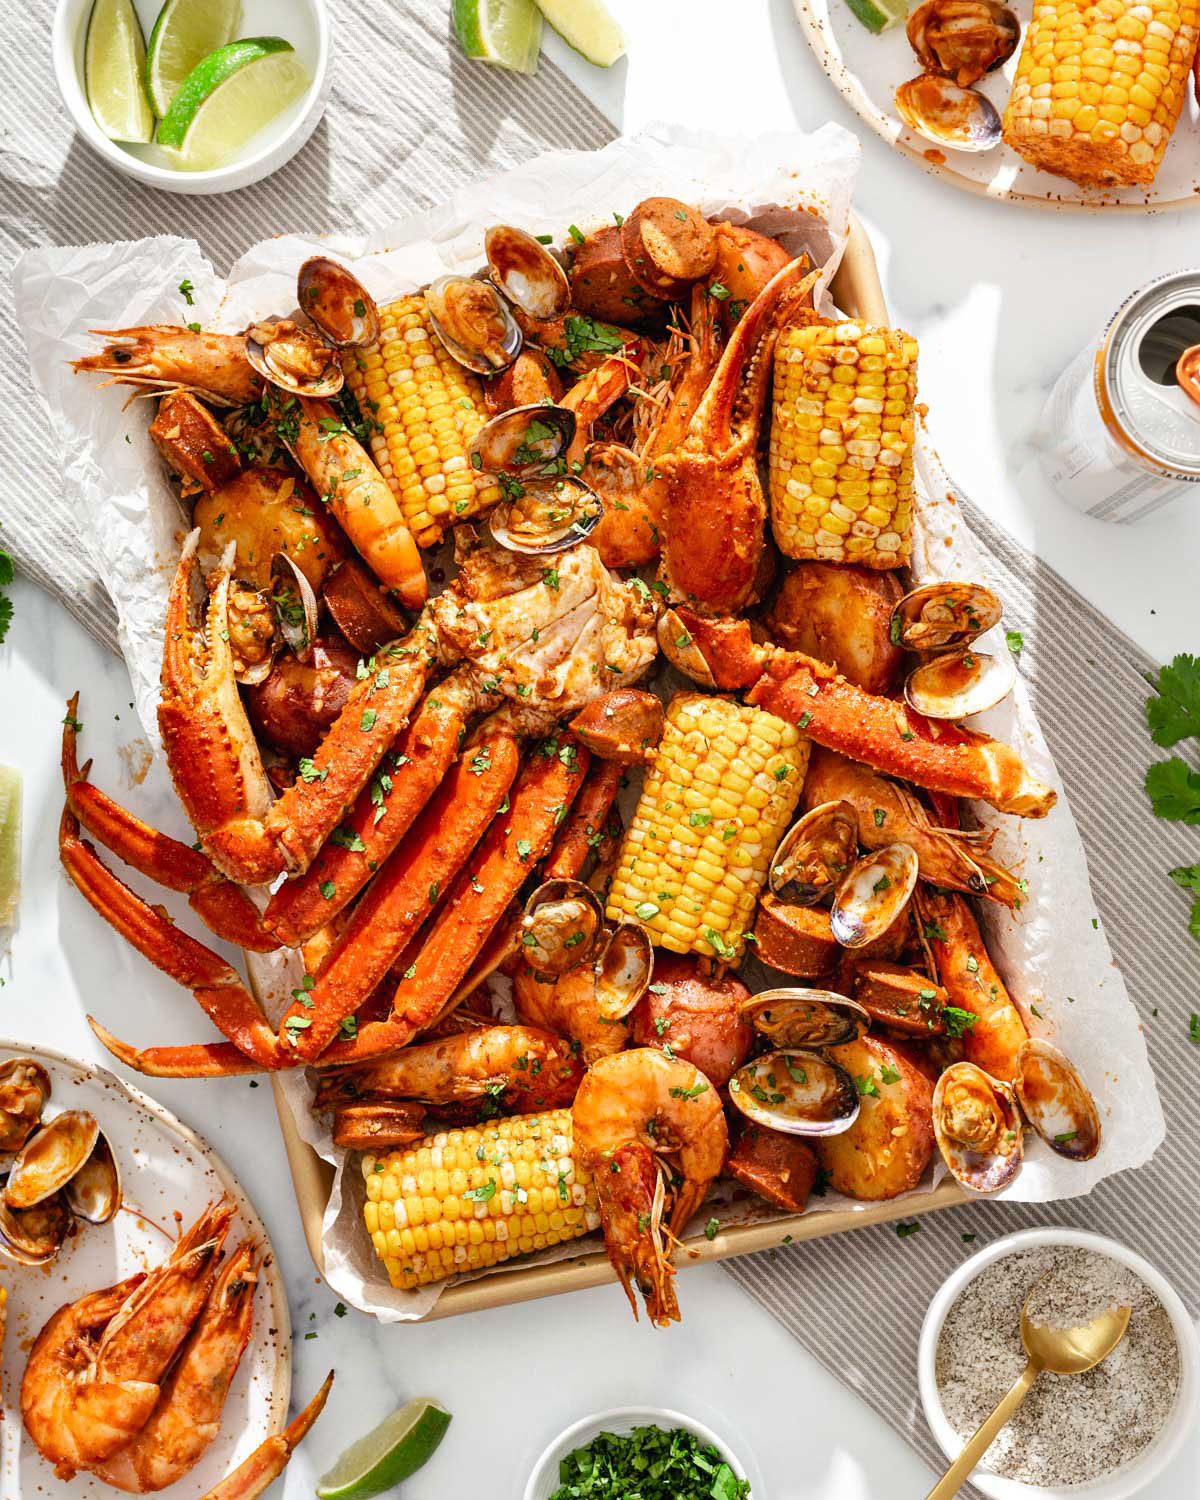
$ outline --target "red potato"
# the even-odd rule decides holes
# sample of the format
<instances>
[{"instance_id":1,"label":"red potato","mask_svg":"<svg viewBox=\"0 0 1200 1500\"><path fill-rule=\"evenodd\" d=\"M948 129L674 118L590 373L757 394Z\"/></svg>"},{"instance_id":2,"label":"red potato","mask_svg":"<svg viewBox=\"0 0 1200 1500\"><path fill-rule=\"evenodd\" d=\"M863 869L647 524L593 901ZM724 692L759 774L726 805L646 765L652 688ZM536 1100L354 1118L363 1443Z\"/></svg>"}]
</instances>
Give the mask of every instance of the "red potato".
<instances>
[{"instance_id":1,"label":"red potato","mask_svg":"<svg viewBox=\"0 0 1200 1500\"><path fill-rule=\"evenodd\" d=\"M721 221L715 227L715 262L707 282L719 304L719 318L727 336L746 308L777 272L793 258L779 243L753 230Z\"/></svg>"},{"instance_id":2,"label":"red potato","mask_svg":"<svg viewBox=\"0 0 1200 1500\"><path fill-rule=\"evenodd\" d=\"M229 541L236 544L234 575L258 591L271 588L271 564L275 554L286 553L318 593L331 570L346 554L345 536L307 483L282 468L259 468L243 471L222 487L197 499L192 520L200 530L199 558L206 572L218 564Z\"/></svg>"},{"instance_id":3,"label":"red potato","mask_svg":"<svg viewBox=\"0 0 1200 1500\"><path fill-rule=\"evenodd\" d=\"M829 1056L855 1077L860 1089L860 1113L848 1131L819 1139L815 1146L832 1188L850 1197L871 1201L888 1200L919 1185L934 1150L932 1115L933 1079L928 1064L909 1048L868 1035L829 1050Z\"/></svg>"},{"instance_id":4,"label":"red potato","mask_svg":"<svg viewBox=\"0 0 1200 1500\"><path fill-rule=\"evenodd\" d=\"M860 567L816 562L792 564L771 604L765 622L773 640L784 647L805 653L833 666L852 683L875 695L888 695L899 682L904 652L890 641L890 616L903 591L894 574Z\"/></svg>"},{"instance_id":5,"label":"red potato","mask_svg":"<svg viewBox=\"0 0 1200 1500\"><path fill-rule=\"evenodd\" d=\"M620 227L613 225L589 235L574 253L570 269L570 280L574 307L580 312L595 319L620 325L634 325L653 319L662 319L663 303L642 289L630 273L622 252Z\"/></svg>"},{"instance_id":6,"label":"red potato","mask_svg":"<svg viewBox=\"0 0 1200 1500\"><path fill-rule=\"evenodd\" d=\"M344 707L355 684L358 654L340 635L330 634L316 638L308 664L289 654L280 657L265 680L245 690L247 713L258 735L280 752L294 759L312 754Z\"/></svg>"},{"instance_id":7,"label":"red potato","mask_svg":"<svg viewBox=\"0 0 1200 1500\"><path fill-rule=\"evenodd\" d=\"M722 1088L750 1054L755 1033L739 1013L738 1005L750 997L747 987L731 973L717 979L705 974L697 957L671 954L660 950L655 953L654 984L632 1013L632 1044L663 1049L699 1068L716 1088Z\"/></svg>"},{"instance_id":8,"label":"red potato","mask_svg":"<svg viewBox=\"0 0 1200 1500\"><path fill-rule=\"evenodd\" d=\"M812 1148L801 1139L745 1120L737 1128L735 1143L725 1165L724 1172L776 1207L795 1213L803 1212L817 1177L819 1162Z\"/></svg>"}]
</instances>

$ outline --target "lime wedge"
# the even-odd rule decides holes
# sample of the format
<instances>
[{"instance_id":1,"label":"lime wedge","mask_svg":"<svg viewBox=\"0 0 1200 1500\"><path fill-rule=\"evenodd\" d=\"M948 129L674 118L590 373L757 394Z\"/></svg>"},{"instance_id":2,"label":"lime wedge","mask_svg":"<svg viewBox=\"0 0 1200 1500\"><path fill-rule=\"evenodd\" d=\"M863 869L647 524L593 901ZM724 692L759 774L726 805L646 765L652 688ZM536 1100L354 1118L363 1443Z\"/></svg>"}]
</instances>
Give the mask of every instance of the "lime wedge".
<instances>
[{"instance_id":1,"label":"lime wedge","mask_svg":"<svg viewBox=\"0 0 1200 1500\"><path fill-rule=\"evenodd\" d=\"M519 73L535 74L541 44L542 16L533 0L453 0L452 20L462 49L468 58L482 60Z\"/></svg>"},{"instance_id":2,"label":"lime wedge","mask_svg":"<svg viewBox=\"0 0 1200 1500\"><path fill-rule=\"evenodd\" d=\"M352 1444L316 1486L318 1500L369 1500L407 1479L427 1462L439 1445L451 1420L450 1413L430 1398L416 1398L400 1408L364 1437Z\"/></svg>"},{"instance_id":3,"label":"lime wedge","mask_svg":"<svg viewBox=\"0 0 1200 1500\"><path fill-rule=\"evenodd\" d=\"M608 11L602 0L536 0L538 7L547 21L571 47L592 64L608 68L626 53L626 38Z\"/></svg>"},{"instance_id":4,"label":"lime wedge","mask_svg":"<svg viewBox=\"0 0 1200 1500\"><path fill-rule=\"evenodd\" d=\"M16 913L20 891L22 780L20 771L0 764L0 927L11 925Z\"/></svg>"},{"instance_id":5,"label":"lime wedge","mask_svg":"<svg viewBox=\"0 0 1200 1500\"><path fill-rule=\"evenodd\" d=\"M906 18L909 8L909 0L846 0L850 10L866 28L875 33L879 33Z\"/></svg>"},{"instance_id":6,"label":"lime wedge","mask_svg":"<svg viewBox=\"0 0 1200 1500\"><path fill-rule=\"evenodd\" d=\"M85 45L85 87L89 105L97 123L106 136L115 141L147 144L153 137L154 119L143 86L144 39L131 0L95 0L89 19Z\"/></svg>"},{"instance_id":7,"label":"lime wedge","mask_svg":"<svg viewBox=\"0 0 1200 1500\"><path fill-rule=\"evenodd\" d=\"M205 57L234 40L241 18L241 0L165 0L152 29L147 47L145 70L146 91L155 114L161 118L165 116L174 97L184 80Z\"/></svg>"},{"instance_id":8,"label":"lime wedge","mask_svg":"<svg viewBox=\"0 0 1200 1500\"><path fill-rule=\"evenodd\" d=\"M157 131L158 145L177 152L177 163L185 169L200 170L222 165L247 140L304 92L310 80L290 43L276 36L242 39L221 48L204 58L183 81Z\"/></svg>"}]
</instances>

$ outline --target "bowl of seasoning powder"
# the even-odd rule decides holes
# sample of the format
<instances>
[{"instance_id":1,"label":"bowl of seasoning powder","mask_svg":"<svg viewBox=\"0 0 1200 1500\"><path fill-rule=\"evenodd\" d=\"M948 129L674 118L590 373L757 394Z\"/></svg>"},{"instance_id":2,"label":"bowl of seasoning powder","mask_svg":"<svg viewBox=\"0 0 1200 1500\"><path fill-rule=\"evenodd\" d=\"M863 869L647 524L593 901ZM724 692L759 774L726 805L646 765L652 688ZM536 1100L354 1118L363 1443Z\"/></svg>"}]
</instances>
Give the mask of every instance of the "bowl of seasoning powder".
<instances>
[{"instance_id":1,"label":"bowl of seasoning powder","mask_svg":"<svg viewBox=\"0 0 1200 1500\"><path fill-rule=\"evenodd\" d=\"M947 1281L932 1302L923 1324L918 1355L920 1392L927 1420L947 1459L953 1459L1021 1373L1027 1360L1020 1335L1021 1310L1032 1289L1030 1320L1045 1327L1079 1327L1111 1307L1130 1304L1132 1311L1125 1337L1104 1362L1085 1375L1060 1377L1044 1371L1008 1425L998 1435L969 1482L992 1500L1017 1500L1086 1494L1089 1500L1122 1500L1144 1490L1175 1455L1192 1429L1200 1394L1200 1343L1183 1303L1162 1275L1141 1256L1103 1235L1065 1229L1035 1229L1007 1235L970 1258Z\"/></svg>"}]
</instances>

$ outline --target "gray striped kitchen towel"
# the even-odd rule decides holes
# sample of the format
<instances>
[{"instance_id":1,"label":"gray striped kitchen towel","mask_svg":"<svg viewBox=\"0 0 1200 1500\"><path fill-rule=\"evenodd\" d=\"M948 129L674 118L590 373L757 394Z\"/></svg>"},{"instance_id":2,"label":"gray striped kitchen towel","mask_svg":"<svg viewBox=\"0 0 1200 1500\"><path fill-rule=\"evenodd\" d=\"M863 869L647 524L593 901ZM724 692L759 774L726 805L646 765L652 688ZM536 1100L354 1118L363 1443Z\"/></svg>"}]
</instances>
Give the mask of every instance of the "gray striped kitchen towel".
<instances>
[{"instance_id":1,"label":"gray striped kitchen towel","mask_svg":"<svg viewBox=\"0 0 1200 1500\"><path fill-rule=\"evenodd\" d=\"M50 3L6 6L0 101L0 452L4 456L0 492L0 542L27 574L55 594L93 634L117 651L115 612L89 559L79 548L79 527L53 489L56 465L47 416L30 391L27 356L14 321L10 275L16 259L27 247L117 241L161 234L191 236L220 272L259 240L286 231L367 230L441 202L453 188L552 148L595 149L614 137L612 126L545 57L535 78L518 77L465 61L449 28L449 0L332 0L331 95L325 116L310 141L286 167L260 184L220 197L189 197L150 190L117 173L77 137L58 96L50 62Z\"/></svg>"},{"instance_id":2,"label":"gray striped kitchen towel","mask_svg":"<svg viewBox=\"0 0 1200 1500\"><path fill-rule=\"evenodd\" d=\"M1186 933L1189 897L1170 882L1167 870L1200 859L1200 830L1154 819L1141 784L1147 763L1160 756L1149 741L1141 710L1152 661L1039 560L993 524L958 492L965 514L988 559L990 580L1005 603L1005 623L1025 636L1020 666L1087 850L1092 890L1114 954L1140 1016L1166 1119L1166 1139L1147 1166L1107 1178L1086 1197L1042 1205L972 1202L922 1217L919 1232L900 1236L894 1222L793 1245L722 1263L727 1272L936 1469L946 1466L925 1422L917 1393L916 1354L920 1324L935 1291L955 1267L988 1242L1020 1228L1060 1225L1102 1232L1137 1249L1170 1279L1193 1315L1200 1311L1200 1196L1196 1188L1200 1133L1196 1104L1200 1049L1189 1037L1190 1016L1200 1008L1200 944Z\"/></svg>"}]
</instances>

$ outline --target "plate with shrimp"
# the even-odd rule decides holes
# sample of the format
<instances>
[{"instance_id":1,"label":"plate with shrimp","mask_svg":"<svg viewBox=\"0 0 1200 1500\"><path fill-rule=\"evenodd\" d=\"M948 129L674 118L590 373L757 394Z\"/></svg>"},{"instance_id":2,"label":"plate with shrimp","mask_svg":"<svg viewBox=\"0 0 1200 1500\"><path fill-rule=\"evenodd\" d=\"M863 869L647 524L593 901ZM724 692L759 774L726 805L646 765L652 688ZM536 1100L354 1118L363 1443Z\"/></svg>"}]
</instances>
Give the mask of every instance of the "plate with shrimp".
<instances>
[{"instance_id":1,"label":"plate with shrimp","mask_svg":"<svg viewBox=\"0 0 1200 1500\"><path fill-rule=\"evenodd\" d=\"M161 1106L106 1071L58 1053L0 1040L0 1068L22 1058L40 1093L37 1132L67 1117L94 1119L115 1169L113 1199L87 1223L76 1206L56 1252L37 1266L0 1253L0 1281L7 1293L7 1330L3 1343L0 1490L10 1500L38 1495L70 1500L170 1486L178 1500L195 1500L226 1479L284 1427L290 1392L290 1322L286 1295L266 1229L232 1172L203 1141ZM200 1398L201 1383L218 1371L230 1382L223 1408ZM224 1500L241 1500L259 1491L240 1481L219 1492ZM51 1214L58 1193L22 1214ZM150 1323L167 1337L157 1351L145 1332ZM22 1152L7 1158L5 1173L11 1182ZM79 1381L79 1352L92 1369ZM107 1361L109 1380L98 1378Z\"/></svg>"}]
</instances>

